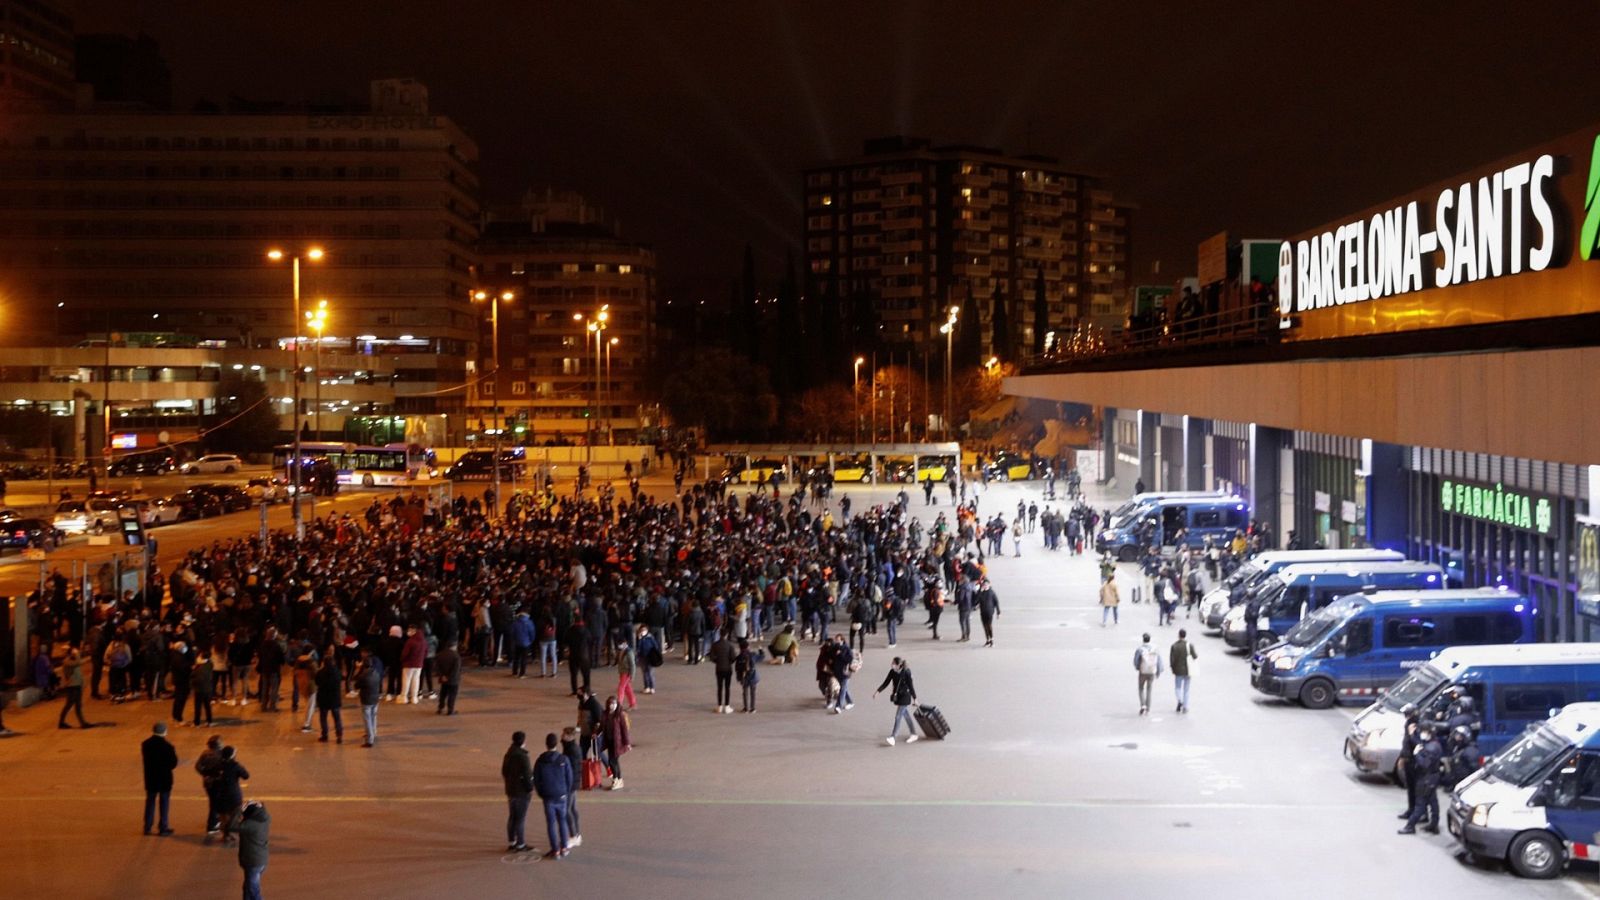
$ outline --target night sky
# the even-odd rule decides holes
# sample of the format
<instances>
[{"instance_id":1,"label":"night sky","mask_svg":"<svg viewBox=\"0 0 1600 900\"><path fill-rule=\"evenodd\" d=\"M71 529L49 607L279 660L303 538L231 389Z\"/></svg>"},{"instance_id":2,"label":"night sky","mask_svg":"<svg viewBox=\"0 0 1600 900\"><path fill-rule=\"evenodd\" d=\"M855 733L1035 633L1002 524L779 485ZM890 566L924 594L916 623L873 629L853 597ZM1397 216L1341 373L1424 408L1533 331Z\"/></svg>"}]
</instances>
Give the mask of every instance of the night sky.
<instances>
[{"instance_id":1,"label":"night sky","mask_svg":"<svg viewBox=\"0 0 1600 900\"><path fill-rule=\"evenodd\" d=\"M1118 195L1139 205L1134 232L1135 283L1165 282L1194 271L1196 242L1222 228L1240 237L1281 237L1600 119L1595 63L1600 9L1594 2L1130 2L609 2L358 0L217 3L80 0L80 31L145 31L158 39L173 71L178 108L197 100L364 98L371 77L414 76L429 85L433 111L457 120L480 143L485 199L514 200L527 185L576 188L620 218L629 236L656 244L666 280L734 277L745 242L755 246L762 275L775 279L802 226L799 169L813 161L857 153L865 137L897 133L1053 155L1082 171L1110 176Z\"/></svg>"}]
</instances>

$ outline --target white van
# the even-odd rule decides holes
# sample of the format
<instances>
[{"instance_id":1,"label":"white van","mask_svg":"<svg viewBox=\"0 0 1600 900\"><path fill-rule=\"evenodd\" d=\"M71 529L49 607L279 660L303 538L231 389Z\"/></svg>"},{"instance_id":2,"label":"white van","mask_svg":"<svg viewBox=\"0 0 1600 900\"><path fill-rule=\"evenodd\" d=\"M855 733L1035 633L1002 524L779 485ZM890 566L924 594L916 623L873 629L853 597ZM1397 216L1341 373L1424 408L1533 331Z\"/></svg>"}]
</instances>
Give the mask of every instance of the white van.
<instances>
[{"instance_id":1,"label":"white van","mask_svg":"<svg viewBox=\"0 0 1600 900\"><path fill-rule=\"evenodd\" d=\"M1220 630L1224 616L1230 607L1243 602L1248 590L1252 589L1268 576L1289 565L1328 562L1404 562L1405 556L1397 551L1370 549L1323 549L1319 550L1278 550L1263 552L1246 561L1203 596L1200 608L1200 614L1208 627Z\"/></svg>"},{"instance_id":2,"label":"white van","mask_svg":"<svg viewBox=\"0 0 1600 900\"><path fill-rule=\"evenodd\" d=\"M1552 878L1560 874L1569 859L1600 859L1600 845L1593 843L1600 832L1600 702L1568 705L1488 761L1484 767L1463 781L1453 793L1447 815L1448 828L1472 858L1505 861L1516 874L1531 878Z\"/></svg>"}]
</instances>

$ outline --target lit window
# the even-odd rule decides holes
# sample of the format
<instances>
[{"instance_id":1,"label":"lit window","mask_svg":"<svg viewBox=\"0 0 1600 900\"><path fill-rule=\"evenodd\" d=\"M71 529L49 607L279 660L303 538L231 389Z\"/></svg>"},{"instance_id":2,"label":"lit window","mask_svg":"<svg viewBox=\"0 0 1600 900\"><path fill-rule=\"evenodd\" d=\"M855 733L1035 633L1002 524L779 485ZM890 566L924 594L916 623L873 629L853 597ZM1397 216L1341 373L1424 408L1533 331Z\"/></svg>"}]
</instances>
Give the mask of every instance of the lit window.
<instances>
[{"instance_id":1,"label":"lit window","mask_svg":"<svg viewBox=\"0 0 1600 900\"><path fill-rule=\"evenodd\" d=\"M561 268L562 274L576 274L579 268L577 263L563 263Z\"/></svg>"},{"instance_id":2,"label":"lit window","mask_svg":"<svg viewBox=\"0 0 1600 900\"><path fill-rule=\"evenodd\" d=\"M963 187L961 190L961 194L963 198L970 199L972 195L972 189L968 187Z\"/></svg>"},{"instance_id":3,"label":"lit window","mask_svg":"<svg viewBox=\"0 0 1600 900\"><path fill-rule=\"evenodd\" d=\"M598 273L606 273L609 269L608 265L604 263L596 263L593 270Z\"/></svg>"},{"instance_id":4,"label":"lit window","mask_svg":"<svg viewBox=\"0 0 1600 900\"><path fill-rule=\"evenodd\" d=\"M620 264L617 270L619 274L631 274L632 270L631 264Z\"/></svg>"},{"instance_id":5,"label":"lit window","mask_svg":"<svg viewBox=\"0 0 1600 900\"><path fill-rule=\"evenodd\" d=\"M833 201L832 194L826 194L821 197L821 202L823 206L831 206Z\"/></svg>"}]
</instances>

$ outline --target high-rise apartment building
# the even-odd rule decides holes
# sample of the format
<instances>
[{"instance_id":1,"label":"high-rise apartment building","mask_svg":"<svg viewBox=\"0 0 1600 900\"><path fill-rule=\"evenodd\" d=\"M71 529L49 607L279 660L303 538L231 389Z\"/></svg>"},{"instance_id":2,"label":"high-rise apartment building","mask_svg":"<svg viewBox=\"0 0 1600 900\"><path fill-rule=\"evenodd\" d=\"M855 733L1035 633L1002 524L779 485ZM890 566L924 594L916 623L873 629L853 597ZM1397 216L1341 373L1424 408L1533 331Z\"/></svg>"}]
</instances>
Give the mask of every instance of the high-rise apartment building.
<instances>
[{"instance_id":1,"label":"high-rise apartment building","mask_svg":"<svg viewBox=\"0 0 1600 900\"><path fill-rule=\"evenodd\" d=\"M54 0L0 0L0 110L7 111L71 108L76 94L74 59L74 22L65 5Z\"/></svg>"},{"instance_id":2,"label":"high-rise apartment building","mask_svg":"<svg viewBox=\"0 0 1600 900\"><path fill-rule=\"evenodd\" d=\"M326 299L331 310L322 349L337 359L385 356L385 365L365 367L392 373L395 395L391 412L427 414L460 411L478 336L477 314L470 304L479 216L475 144L448 118L430 113L424 86L400 79L373 82L370 104L339 110L272 106L181 114L109 108L0 117L0 292L6 303L6 343L71 344L90 333L163 331L206 345L266 349L292 346L294 336L315 337L303 323L293 322L290 263L268 261L269 248L292 253L319 246L327 256L300 266L303 306Z\"/></svg>"},{"instance_id":3,"label":"high-rise apartment building","mask_svg":"<svg viewBox=\"0 0 1600 900\"><path fill-rule=\"evenodd\" d=\"M598 208L573 192L529 193L519 208L489 216L478 248L482 259L481 290L493 296L509 290L514 297L499 310L500 378L483 378L469 398L474 424L491 416L497 398L508 430L527 441L622 439L653 423L646 380L656 331L656 255L649 246L624 239ZM493 373L493 342L485 318L480 366L485 373Z\"/></svg>"},{"instance_id":4,"label":"high-rise apartment building","mask_svg":"<svg viewBox=\"0 0 1600 900\"><path fill-rule=\"evenodd\" d=\"M936 146L924 139L888 138L866 141L863 156L825 163L805 171L806 261L812 296L834 294L846 305L870 303L882 342L913 345L937 340L949 306L960 306L963 324L980 323L984 351L1007 355L1033 345L1036 330L1050 331L1095 319L1121 319L1127 286L1129 209L1118 205L1102 179L1070 171L1049 157L1004 155L1000 150L963 146ZM1009 347L996 346L992 319L996 302L1005 303ZM1041 275L1048 311L1045 321L1036 321L1035 302Z\"/></svg>"}]
</instances>

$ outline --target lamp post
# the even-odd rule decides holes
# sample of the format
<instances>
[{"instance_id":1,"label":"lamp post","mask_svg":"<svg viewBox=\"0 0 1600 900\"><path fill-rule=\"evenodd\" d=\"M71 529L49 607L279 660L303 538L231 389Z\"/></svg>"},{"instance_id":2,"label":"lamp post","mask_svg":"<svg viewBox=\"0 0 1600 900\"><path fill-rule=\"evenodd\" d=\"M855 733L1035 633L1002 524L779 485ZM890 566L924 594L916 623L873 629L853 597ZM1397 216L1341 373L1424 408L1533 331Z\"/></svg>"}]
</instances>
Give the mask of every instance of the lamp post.
<instances>
[{"instance_id":1,"label":"lamp post","mask_svg":"<svg viewBox=\"0 0 1600 900\"><path fill-rule=\"evenodd\" d=\"M948 441L950 434L950 420L952 401L952 364L953 336L958 320L960 306L950 306L946 322L940 328L940 332L945 335L947 344L945 362L945 397L943 423L944 436Z\"/></svg>"},{"instance_id":2,"label":"lamp post","mask_svg":"<svg viewBox=\"0 0 1600 900\"><path fill-rule=\"evenodd\" d=\"M860 426L861 422L859 396L859 371L865 361L864 357L859 356L854 360L853 373L853 383L854 427L855 442L858 446L860 442Z\"/></svg>"},{"instance_id":3,"label":"lamp post","mask_svg":"<svg viewBox=\"0 0 1600 900\"><path fill-rule=\"evenodd\" d=\"M320 261L326 255L321 248L312 246L299 253L287 254L281 249L268 249L267 258L275 263L289 257L292 268L292 294L293 310L290 322L295 332L293 346L294 377L292 381L293 405L293 464L292 476L293 504L292 513L296 541L303 537L303 526L300 504L301 472L303 461L301 456L300 385L303 374L301 370L299 328L301 320L300 297L300 264L302 256L310 262Z\"/></svg>"},{"instance_id":4,"label":"lamp post","mask_svg":"<svg viewBox=\"0 0 1600 900\"><path fill-rule=\"evenodd\" d=\"M497 294L478 289L473 295L476 300L489 300L491 307L491 336L493 375L492 390L494 399L492 412L493 426L492 488L495 498L490 514L491 518L498 518L498 507L502 504L500 472L501 468L500 452L501 420L500 404L501 388L498 331L498 309L501 302L509 302L516 296L509 289Z\"/></svg>"},{"instance_id":5,"label":"lamp post","mask_svg":"<svg viewBox=\"0 0 1600 900\"><path fill-rule=\"evenodd\" d=\"M305 313L307 324L316 331L317 339L314 368L317 381L315 391L314 430L318 440L323 439L320 423L321 407L320 389L322 385L321 354L324 331L328 314L327 300L319 300L315 309Z\"/></svg>"},{"instance_id":6,"label":"lamp post","mask_svg":"<svg viewBox=\"0 0 1600 900\"><path fill-rule=\"evenodd\" d=\"M609 400L614 403L614 391L612 378L611 361L612 348L619 344L620 338L613 336L605 343L605 375ZM614 446L614 427L608 414L607 423L607 433L608 445Z\"/></svg>"}]
</instances>

